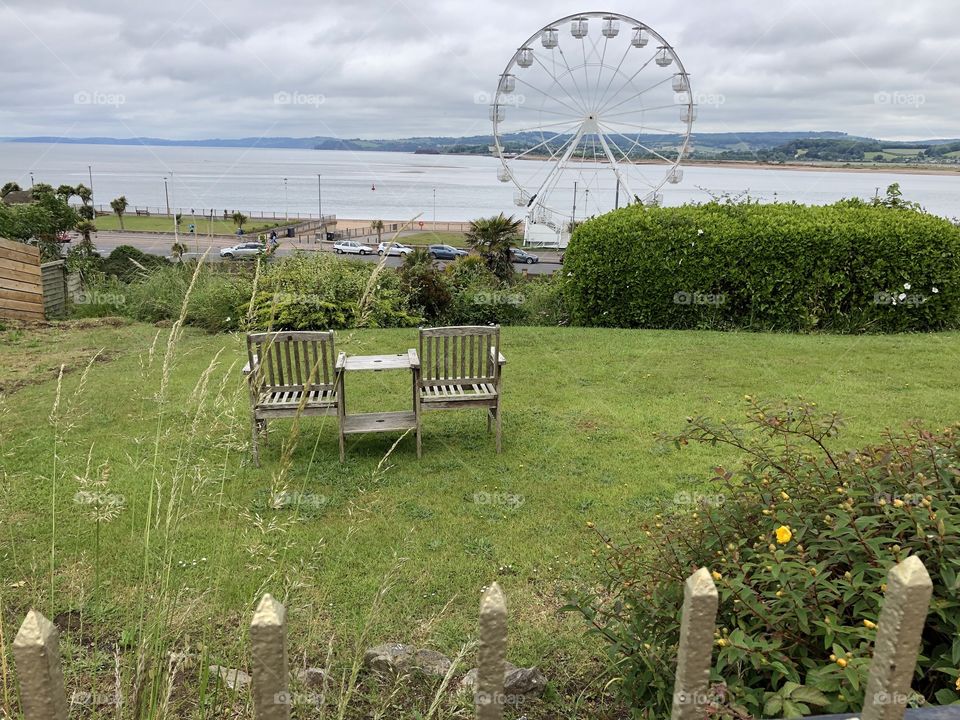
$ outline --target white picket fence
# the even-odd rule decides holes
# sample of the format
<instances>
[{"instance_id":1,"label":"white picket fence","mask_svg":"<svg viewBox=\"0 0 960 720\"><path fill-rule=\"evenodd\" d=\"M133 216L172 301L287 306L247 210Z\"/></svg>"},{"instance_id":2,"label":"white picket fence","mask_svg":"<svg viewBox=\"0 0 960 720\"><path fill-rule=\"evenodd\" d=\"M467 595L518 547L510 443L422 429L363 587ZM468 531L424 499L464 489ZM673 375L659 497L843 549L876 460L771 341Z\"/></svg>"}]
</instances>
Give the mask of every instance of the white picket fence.
<instances>
[{"instance_id":1,"label":"white picket fence","mask_svg":"<svg viewBox=\"0 0 960 720\"><path fill-rule=\"evenodd\" d=\"M932 582L922 562L913 555L889 570L862 712L860 720L902 720L905 710L932 591ZM671 720L702 720L709 702L709 686L718 598L718 592L708 569L702 568L686 579ZM57 629L43 615L32 609L21 625L13 646L24 720L68 720L68 704L60 661ZM255 720L290 720L286 609L269 594L263 596L253 616L250 629L252 657L252 698ZM504 673L507 644L507 608L501 588L495 583L485 591L480 604L478 683L474 699L477 720L501 720L507 699L504 693Z\"/></svg>"}]
</instances>

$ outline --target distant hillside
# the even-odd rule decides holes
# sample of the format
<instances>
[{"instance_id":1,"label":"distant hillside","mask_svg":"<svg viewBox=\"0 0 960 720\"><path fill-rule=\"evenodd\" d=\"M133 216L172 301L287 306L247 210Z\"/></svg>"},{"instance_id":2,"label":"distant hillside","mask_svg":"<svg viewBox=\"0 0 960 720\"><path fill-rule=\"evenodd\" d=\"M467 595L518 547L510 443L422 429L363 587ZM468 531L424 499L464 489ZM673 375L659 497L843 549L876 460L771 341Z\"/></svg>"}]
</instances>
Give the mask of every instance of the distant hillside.
<instances>
[{"instance_id":1,"label":"distant hillside","mask_svg":"<svg viewBox=\"0 0 960 720\"><path fill-rule=\"evenodd\" d=\"M842 132L771 132L697 133L693 135L693 159L772 162L776 163L806 161L853 162L905 162L950 163L960 161L960 139L936 139L907 142L889 141L849 135ZM428 154L470 154L489 155L493 139L489 134L464 137L430 136L395 139L347 139L322 136L300 138L284 137L254 137L230 139L179 140L143 137L131 138L90 137L86 138L66 138L46 136L14 138L0 138L0 142L197 147L263 148L402 152ZM638 140L626 154L633 160L676 156L680 139L677 135L640 134L629 136L630 141ZM505 152L514 154L536 149L531 155L548 155L550 146L560 147L570 136L558 136L545 145L541 133L527 132L506 135L500 138Z\"/></svg>"}]
</instances>

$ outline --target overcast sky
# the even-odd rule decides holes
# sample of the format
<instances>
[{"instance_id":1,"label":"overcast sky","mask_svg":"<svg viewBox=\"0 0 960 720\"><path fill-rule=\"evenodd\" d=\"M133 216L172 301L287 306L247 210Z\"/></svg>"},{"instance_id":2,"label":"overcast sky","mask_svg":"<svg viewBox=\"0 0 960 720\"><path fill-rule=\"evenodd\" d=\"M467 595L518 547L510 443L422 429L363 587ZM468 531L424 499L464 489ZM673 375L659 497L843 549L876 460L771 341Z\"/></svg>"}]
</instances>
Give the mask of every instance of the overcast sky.
<instances>
[{"instance_id":1,"label":"overcast sky","mask_svg":"<svg viewBox=\"0 0 960 720\"><path fill-rule=\"evenodd\" d=\"M701 103L697 131L832 130L893 139L960 137L960 3L955 0L682 0L641 3L610 0L604 8L578 2L534 0L341 0L337 3L313 0L87 0L82 3L53 0L0 0L0 136L151 136L186 139L253 136L400 137L414 135L489 134L488 108L475 102L476 94L491 90L514 50L541 26L564 15L596 9L621 12L647 23L674 45L692 77L695 93L713 100Z\"/></svg>"}]
</instances>

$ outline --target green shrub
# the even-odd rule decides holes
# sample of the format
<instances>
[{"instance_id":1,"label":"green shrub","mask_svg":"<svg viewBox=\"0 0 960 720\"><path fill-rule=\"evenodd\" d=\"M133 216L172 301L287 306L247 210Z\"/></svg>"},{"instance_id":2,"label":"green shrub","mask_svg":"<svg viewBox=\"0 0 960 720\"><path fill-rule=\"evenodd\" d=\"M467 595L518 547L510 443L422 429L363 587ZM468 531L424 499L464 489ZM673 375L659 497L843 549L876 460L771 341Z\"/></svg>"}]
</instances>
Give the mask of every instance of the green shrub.
<instances>
[{"instance_id":1,"label":"green shrub","mask_svg":"<svg viewBox=\"0 0 960 720\"><path fill-rule=\"evenodd\" d=\"M170 264L163 256L148 254L132 246L122 245L115 248L101 263L100 270L108 276L116 277L124 282L130 282L143 276L154 269Z\"/></svg>"},{"instance_id":2,"label":"green shrub","mask_svg":"<svg viewBox=\"0 0 960 720\"><path fill-rule=\"evenodd\" d=\"M439 269L425 250L416 250L404 257L403 263L399 270L402 290L407 297L410 307L420 314L426 323L436 323L447 314L452 298L451 283L446 274Z\"/></svg>"},{"instance_id":3,"label":"green shrub","mask_svg":"<svg viewBox=\"0 0 960 720\"><path fill-rule=\"evenodd\" d=\"M409 311L407 298L401 290L400 276L391 269L370 263L359 263L341 259L324 253L294 255L266 265L261 274L251 309L248 297L240 312L249 318L246 324L247 329L267 329L316 330L358 327L400 327L416 325L421 319Z\"/></svg>"},{"instance_id":4,"label":"green shrub","mask_svg":"<svg viewBox=\"0 0 960 720\"><path fill-rule=\"evenodd\" d=\"M565 278L562 269L553 275L531 276L518 288L523 297L523 316L518 320L518 324L540 326L564 326L569 324L569 311L567 305L564 283Z\"/></svg>"},{"instance_id":5,"label":"green shrub","mask_svg":"<svg viewBox=\"0 0 960 720\"><path fill-rule=\"evenodd\" d=\"M708 204L666 208L627 207L581 224L575 232L565 258L571 319L576 324L615 327L694 328L744 328L783 331L828 330L838 332L932 330L960 326L960 231L946 220L909 209L878 207L846 201L830 206L814 207L791 204Z\"/></svg>"},{"instance_id":6,"label":"green shrub","mask_svg":"<svg viewBox=\"0 0 960 720\"><path fill-rule=\"evenodd\" d=\"M716 702L758 717L790 717L813 712L850 713L860 710L888 569L911 554L920 557L933 579L934 592L913 687L926 701L941 704L956 702L960 659L960 597L958 593L960 496L956 495L960 456L956 427L935 435L914 426L902 436L886 435L879 444L852 452L832 452L841 423L838 415L819 415L813 404L770 407L748 399L748 421L743 427L689 417L687 430L675 439L679 448L691 441L730 446L746 455L745 467L735 473L719 467L701 495L678 493L670 507L640 525L638 540L623 543L599 531L598 556L604 578L601 589L575 594L570 609L581 612L608 644L609 655L617 664L621 691L634 706L649 708L652 715L669 715L685 577L700 566L711 569L720 595L712 681L726 685Z\"/></svg>"}]
</instances>

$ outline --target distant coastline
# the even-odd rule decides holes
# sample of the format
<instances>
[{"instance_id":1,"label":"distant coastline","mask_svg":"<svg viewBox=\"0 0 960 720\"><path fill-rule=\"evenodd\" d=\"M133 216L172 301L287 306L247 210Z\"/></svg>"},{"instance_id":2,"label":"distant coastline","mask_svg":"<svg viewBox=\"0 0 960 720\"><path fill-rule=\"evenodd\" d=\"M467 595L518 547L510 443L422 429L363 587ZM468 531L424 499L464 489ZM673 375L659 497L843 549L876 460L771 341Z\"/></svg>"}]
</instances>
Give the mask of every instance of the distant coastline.
<instances>
[{"instance_id":1,"label":"distant coastline","mask_svg":"<svg viewBox=\"0 0 960 720\"><path fill-rule=\"evenodd\" d=\"M877 141L837 132L805 132L774 131L739 133L694 133L694 142L697 148L709 148L708 152L682 161L685 167L699 167L817 172L886 173L916 175L960 175L960 161L931 161L920 156L914 162L898 162L892 151L887 161L881 163L862 155L863 159L829 156L806 160L790 158L790 153L771 158L769 150L793 141L848 144L864 142L883 143L892 147L953 145L960 144L958 140ZM463 156L494 158L487 148L494 141L488 136L456 137L418 137L387 140L340 139L320 136L303 138L283 137L239 138L218 138L187 140L141 137L137 138L32 136L28 137L0 137L0 144L40 144L91 145L105 147L163 147L229 149L245 148L254 149L336 150L354 152L378 152L452 157ZM508 136L515 145L504 147L514 155L531 139L523 135ZM711 157L735 147L739 157L729 158ZM674 137L656 136L665 148ZM655 160L636 159L637 164L656 164ZM543 161L544 157L526 156L528 160ZM741 157L748 153L756 153L757 159Z\"/></svg>"}]
</instances>

